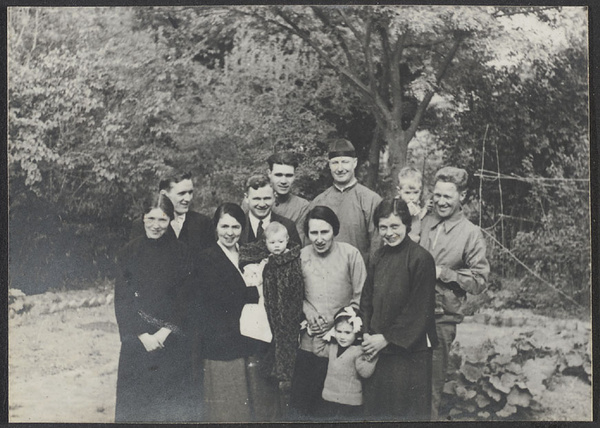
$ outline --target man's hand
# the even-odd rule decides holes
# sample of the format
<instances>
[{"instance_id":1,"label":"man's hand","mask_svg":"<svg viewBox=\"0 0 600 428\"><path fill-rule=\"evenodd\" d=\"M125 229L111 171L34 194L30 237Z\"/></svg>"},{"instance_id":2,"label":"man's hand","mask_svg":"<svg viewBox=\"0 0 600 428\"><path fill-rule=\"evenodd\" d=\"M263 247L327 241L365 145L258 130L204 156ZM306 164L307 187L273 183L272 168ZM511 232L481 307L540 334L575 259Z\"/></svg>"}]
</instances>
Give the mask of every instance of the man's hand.
<instances>
[{"instance_id":1,"label":"man's hand","mask_svg":"<svg viewBox=\"0 0 600 428\"><path fill-rule=\"evenodd\" d=\"M155 336L147 333L144 333L138 336L138 337L144 346L147 352L152 352L159 349L163 348L162 344L161 344Z\"/></svg>"},{"instance_id":2,"label":"man's hand","mask_svg":"<svg viewBox=\"0 0 600 428\"><path fill-rule=\"evenodd\" d=\"M368 355L370 359L372 358L388 345L388 342L382 334L376 334L372 335L365 333L363 337L363 342L361 346L364 353Z\"/></svg>"},{"instance_id":3,"label":"man's hand","mask_svg":"<svg viewBox=\"0 0 600 428\"><path fill-rule=\"evenodd\" d=\"M442 271L442 267L438 266L436 266L436 279L439 279L440 275Z\"/></svg>"}]
</instances>

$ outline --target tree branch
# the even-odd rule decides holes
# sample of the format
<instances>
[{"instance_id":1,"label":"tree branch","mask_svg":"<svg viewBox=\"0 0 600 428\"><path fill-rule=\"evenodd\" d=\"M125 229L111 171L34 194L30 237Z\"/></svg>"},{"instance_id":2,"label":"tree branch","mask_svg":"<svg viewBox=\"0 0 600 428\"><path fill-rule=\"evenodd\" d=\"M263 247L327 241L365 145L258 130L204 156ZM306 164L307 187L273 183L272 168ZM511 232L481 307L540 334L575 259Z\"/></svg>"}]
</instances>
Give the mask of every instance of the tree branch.
<instances>
[{"instance_id":1,"label":"tree branch","mask_svg":"<svg viewBox=\"0 0 600 428\"><path fill-rule=\"evenodd\" d=\"M430 90L419 104L414 117L407 131L407 139L409 140L413 138L416 133L416 131L432 98L436 91L434 90ZM436 74L436 83L438 86L441 82L450 65L456 54L463 39L462 35L456 37L454 43L445 58Z\"/></svg>"},{"instance_id":2,"label":"tree branch","mask_svg":"<svg viewBox=\"0 0 600 428\"><path fill-rule=\"evenodd\" d=\"M351 21L348 16L343 9L339 8L341 9L337 9L338 12L343 19L345 23L354 35L357 40L360 41L364 38L363 37L359 30L354 25Z\"/></svg>"},{"instance_id":3,"label":"tree branch","mask_svg":"<svg viewBox=\"0 0 600 428\"><path fill-rule=\"evenodd\" d=\"M505 7L497 6L495 12L490 15L495 18L511 16L523 14L523 15L534 14L539 14L541 12L549 10L557 10L560 8L556 6L532 7L522 7L517 9L516 11L514 7L509 8Z\"/></svg>"},{"instance_id":4,"label":"tree branch","mask_svg":"<svg viewBox=\"0 0 600 428\"><path fill-rule=\"evenodd\" d=\"M280 9L276 7L275 13L280 17L292 28L292 32L304 40L307 44L313 48L322 59L339 73L348 79L350 83L356 87L365 100L375 108L381 110L381 114L387 117L389 113L384 103L377 97L377 93L373 93L364 83L347 68L336 62L311 39L310 35L307 31L300 29L296 23Z\"/></svg>"},{"instance_id":5,"label":"tree branch","mask_svg":"<svg viewBox=\"0 0 600 428\"><path fill-rule=\"evenodd\" d=\"M388 99L390 92L390 79L391 57L391 48L389 38L387 32L380 22L378 25L378 30L382 43L382 77L380 80L379 92L380 96L384 99ZM388 104L389 107L389 101Z\"/></svg>"},{"instance_id":6,"label":"tree branch","mask_svg":"<svg viewBox=\"0 0 600 428\"><path fill-rule=\"evenodd\" d=\"M342 17L345 23L352 32L363 49L364 54L367 67L369 86L375 100L375 104L382 110L382 116L390 120L389 104L387 101L387 97L380 92L380 87L378 87L373 60L373 55L371 47L371 38L374 24L372 15L368 15L364 37L359 29L353 24L350 18L342 9L338 9L338 12Z\"/></svg>"},{"instance_id":7,"label":"tree branch","mask_svg":"<svg viewBox=\"0 0 600 428\"><path fill-rule=\"evenodd\" d=\"M377 80L375 74L373 59L373 54L372 50L370 46L373 23L372 16L367 19L366 25L365 34L363 42L363 48L367 65L367 69L369 84L372 92L377 96L379 96L379 93L377 89Z\"/></svg>"},{"instance_id":8,"label":"tree branch","mask_svg":"<svg viewBox=\"0 0 600 428\"><path fill-rule=\"evenodd\" d=\"M340 46L344 53L348 62L349 68L356 69L356 62L342 34L339 30L329 19L324 12L320 8L315 6L311 8L315 14L321 21L326 26L332 29L333 33L340 44Z\"/></svg>"},{"instance_id":9,"label":"tree branch","mask_svg":"<svg viewBox=\"0 0 600 428\"><path fill-rule=\"evenodd\" d=\"M400 63L406 38L406 33L402 33L397 39L392 52L391 61L390 80L391 84L390 86L392 106L392 114L397 123L401 123L403 111L402 77L400 71Z\"/></svg>"}]
</instances>

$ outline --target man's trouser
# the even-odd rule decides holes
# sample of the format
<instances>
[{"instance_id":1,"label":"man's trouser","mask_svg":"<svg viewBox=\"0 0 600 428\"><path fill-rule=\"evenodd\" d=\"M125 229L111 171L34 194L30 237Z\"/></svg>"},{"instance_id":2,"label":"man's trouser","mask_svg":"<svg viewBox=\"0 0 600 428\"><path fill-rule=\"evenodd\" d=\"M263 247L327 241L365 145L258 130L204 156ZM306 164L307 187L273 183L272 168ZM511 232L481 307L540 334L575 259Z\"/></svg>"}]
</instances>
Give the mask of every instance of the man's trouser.
<instances>
[{"instance_id":1,"label":"man's trouser","mask_svg":"<svg viewBox=\"0 0 600 428\"><path fill-rule=\"evenodd\" d=\"M448 366L449 354L451 346L456 336L456 323L436 323L436 328L439 344L433 351L432 370L432 403L431 420L438 420L442 393L446 379Z\"/></svg>"}]
</instances>

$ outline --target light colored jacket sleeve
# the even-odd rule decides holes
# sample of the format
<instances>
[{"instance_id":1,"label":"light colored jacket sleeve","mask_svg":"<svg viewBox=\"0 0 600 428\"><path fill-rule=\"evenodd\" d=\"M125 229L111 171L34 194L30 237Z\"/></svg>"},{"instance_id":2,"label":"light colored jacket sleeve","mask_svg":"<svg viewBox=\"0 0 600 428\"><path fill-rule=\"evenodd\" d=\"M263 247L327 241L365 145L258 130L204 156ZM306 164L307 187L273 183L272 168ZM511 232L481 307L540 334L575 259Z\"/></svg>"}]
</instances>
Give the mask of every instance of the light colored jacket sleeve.
<instances>
[{"instance_id":1,"label":"light colored jacket sleeve","mask_svg":"<svg viewBox=\"0 0 600 428\"><path fill-rule=\"evenodd\" d=\"M486 257L486 243L481 231L478 229L469 234L469 238L465 246L462 258L465 263L465 267L454 270L447 267L443 267L439 276L440 281L447 283L455 282L465 291L476 296L485 290L487 281L490 271L489 263Z\"/></svg>"},{"instance_id":2,"label":"light colored jacket sleeve","mask_svg":"<svg viewBox=\"0 0 600 428\"><path fill-rule=\"evenodd\" d=\"M365 378L365 379L371 377L374 372L378 358L378 355L373 358L369 361L364 353L358 356L355 361L357 373L358 373L360 377Z\"/></svg>"},{"instance_id":3,"label":"light colored jacket sleeve","mask_svg":"<svg viewBox=\"0 0 600 428\"><path fill-rule=\"evenodd\" d=\"M353 247L353 251L350 253L348 265L350 277L351 278L353 294L352 295L351 304L358 308L360 304L362 290L367 277L367 271L365 263L359 250Z\"/></svg>"}]
</instances>

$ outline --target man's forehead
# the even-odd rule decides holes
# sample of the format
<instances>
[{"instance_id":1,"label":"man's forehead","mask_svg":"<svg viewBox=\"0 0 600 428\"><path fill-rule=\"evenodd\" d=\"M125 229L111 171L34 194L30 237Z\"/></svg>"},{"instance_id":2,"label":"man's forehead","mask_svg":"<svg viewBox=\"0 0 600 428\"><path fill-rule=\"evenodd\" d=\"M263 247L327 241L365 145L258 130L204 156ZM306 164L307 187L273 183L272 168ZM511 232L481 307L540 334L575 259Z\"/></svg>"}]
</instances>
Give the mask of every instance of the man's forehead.
<instances>
[{"instance_id":1,"label":"man's forehead","mask_svg":"<svg viewBox=\"0 0 600 428\"><path fill-rule=\"evenodd\" d=\"M177 191L175 192L185 191L193 189L193 181L190 179L184 179L180 181L172 184L170 188L170 191Z\"/></svg>"},{"instance_id":2,"label":"man's forehead","mask_svg":"<svg viewBox=\"0 0 600 428\"><path fill-rule=\"evenodd\" d=\"M271 171L274 172L277 170L285 170L289 171L294 172L295 168L293 165L282 164L278 163L274 163Z\"/></svg>"},{"instance_id":3,"label":"man's forehead","mask_svg":"<svg viewBox=\"0 0 600 428\"><path fill-rule=\"evenodd\" d=\"M454 183L449 181L445 181L439 180L435 183L435 189L440 190L451 190L458 191L458 186Z\"/></svg>"},{"instance_id":4,"label":"man's forehead","mask_svg":"<svg viewBox=\"0 0 600 428\"><path fill-rule=\"evenodd\" d=\"M271 185L269 184L265 184L267 185L257 188L259 189L254 189L253 187L249 187L248 190L248 194L249 196L255 194L266 194L273 193L273 189Z\"/></svg>"},{"instance_id":5,"label":"man's forehead","mask_svg":"<svg viewBox=\"0 0 600 428\"><path fill-rule=\"evenodd\" d=\"M349 156L339 156L332 158L328 161L333 162L352 161L357 159L357 158Z\"/></svg>"}]
</instances>

